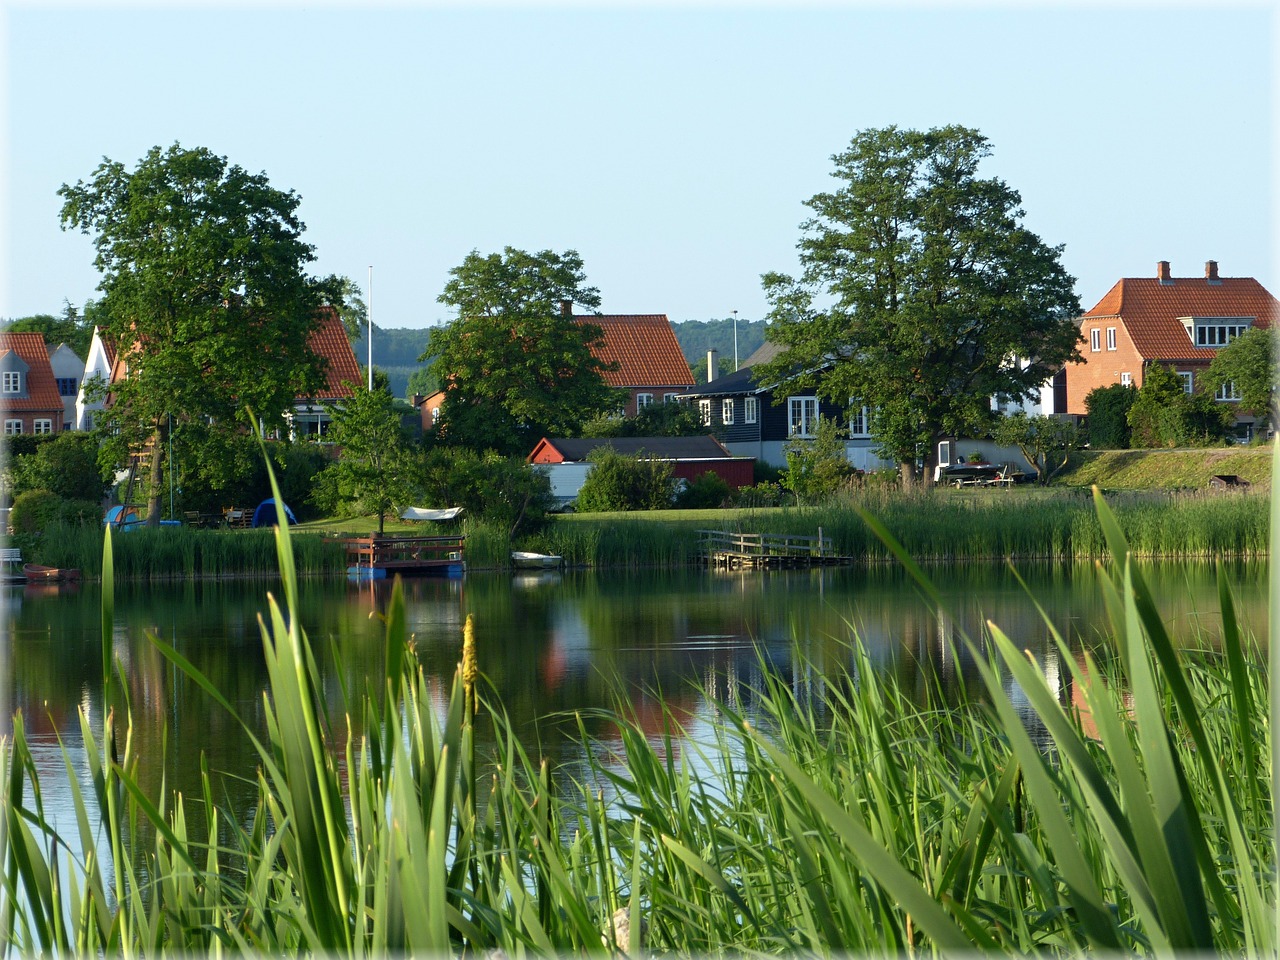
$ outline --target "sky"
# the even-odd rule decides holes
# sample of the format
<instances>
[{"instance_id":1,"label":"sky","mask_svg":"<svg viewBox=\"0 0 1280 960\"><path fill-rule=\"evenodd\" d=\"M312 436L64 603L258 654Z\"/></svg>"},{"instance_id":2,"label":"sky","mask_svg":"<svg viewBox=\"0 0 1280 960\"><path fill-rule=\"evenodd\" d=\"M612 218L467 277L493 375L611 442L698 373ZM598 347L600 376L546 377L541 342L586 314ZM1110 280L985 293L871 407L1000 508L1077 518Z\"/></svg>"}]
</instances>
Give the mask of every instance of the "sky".
<instances>
[{"instance_id":1,"label":"sky","mask_svg":"<svg viewBox=\"0 0 1280 960\"><path fill-rule=\"evenodd\" d=\"M0 211L0 318L57 312L95 297L92 238L60 228L58 187L90 179L104 156L132 167L153 146L202 146L298 195L317 275L339 273L372 290L373 319L381 327L422 327L450 318L437 296L469 251L576 249L607 313L665 313L672 321L766 317L761 274L798 272L796 248L808 198L834 187L832 159L860 130L891 125L922 129L954 123L979 128L992 147L979 172L1003 179L1021 193L1026 226L1057 247L1087 309L1120 277L1154 276L1157 261L1170 260L1174 276L1203 276L1205 260L1218 260L1223 276L1253 276L1278 294L1274 243L1275 11L1265 3L768 3L414 3L140 4L9 1L0 13L4 55Z\"/></svg>"}]
</instances>

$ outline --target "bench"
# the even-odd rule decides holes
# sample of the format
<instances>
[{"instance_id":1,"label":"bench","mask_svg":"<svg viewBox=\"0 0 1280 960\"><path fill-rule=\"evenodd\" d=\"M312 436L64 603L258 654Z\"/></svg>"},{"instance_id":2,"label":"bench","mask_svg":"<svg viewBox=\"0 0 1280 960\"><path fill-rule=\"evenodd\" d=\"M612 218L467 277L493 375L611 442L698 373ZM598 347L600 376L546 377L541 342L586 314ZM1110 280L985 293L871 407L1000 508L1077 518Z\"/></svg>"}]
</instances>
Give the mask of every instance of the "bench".
<instances>
[{"instance_id":1,"label":"bench","mask_svg":"<svg viewBox=\"0 0 1280 960\"><path fill-rule=\"evenodd\" d=\"M0 548L0 565L16 565L22 563L21 553L19 548Z\"/></svg>"}]
</instances>

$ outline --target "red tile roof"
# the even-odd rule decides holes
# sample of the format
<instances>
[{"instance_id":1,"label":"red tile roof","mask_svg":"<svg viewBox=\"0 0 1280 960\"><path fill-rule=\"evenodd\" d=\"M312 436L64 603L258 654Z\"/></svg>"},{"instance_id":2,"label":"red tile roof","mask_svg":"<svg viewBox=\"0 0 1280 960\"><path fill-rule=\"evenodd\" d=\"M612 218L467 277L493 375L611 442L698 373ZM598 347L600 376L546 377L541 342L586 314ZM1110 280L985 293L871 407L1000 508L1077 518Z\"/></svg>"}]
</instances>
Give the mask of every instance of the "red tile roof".
<instances>
[{"instance_id":1,"label":"red tile roof","mask_svg":"<svg viewBox=\"0 0 1280 960\"><path fill-rule=\"evenodd\" d=\"M606 383L613 387L670 387L690 386L695 382L666 314L652 315L623 315L575 316L575 322L596 324L604 331L604 342L592 350L596 356L607 363L616 362L619 369L602 373Z\"/></svg>"},{"instance_id":2,"label":"red tile roof","mask_svg":"<svg viewBox=\"0 0 1280 960\"><path fill-rule=\"evenodd\" d=\"M64 409L50 363L47 348L42 334L34 332L0 333L0 354L12 351L25 362L28 368L26 388L27 397L4 397L4 408L9 411L33 412L55 412L60 415Z\"/></svg>"},{"instance_id":3,"label":"red tile roof","mask_svg":"<svg viewBox=\"0 0 1280 960\"><path fill-rule=\"evenodd\" d=\"M325 390L310 397L298 397L299 400L331 400L353 396L349 384L360 385L366 381L357 362L337 311L331 307L322 307L320 314L320 322L308 340L312 351L327 361Z\"/></svg>"},{"instance_id":4,"label":"red tile roof","mask_svg":"<svg viewBox=\"0 0 1280 960\"><path fill-rule=\"evenodd\" d=\"M1081 319L1082 323L1090 320L1116 317L1122 320L1139 354L1146 360L1212 360L1218 351L1194 346L1179 317L1252 317L1256 327L1269 328L1280 315L1280 303L1254 278L1222 278L1218 283L1210 283L1204 278L1175 277L1166 283L1154 278L1123 278L1090 310Z\"/></svg>"}]
</instances>

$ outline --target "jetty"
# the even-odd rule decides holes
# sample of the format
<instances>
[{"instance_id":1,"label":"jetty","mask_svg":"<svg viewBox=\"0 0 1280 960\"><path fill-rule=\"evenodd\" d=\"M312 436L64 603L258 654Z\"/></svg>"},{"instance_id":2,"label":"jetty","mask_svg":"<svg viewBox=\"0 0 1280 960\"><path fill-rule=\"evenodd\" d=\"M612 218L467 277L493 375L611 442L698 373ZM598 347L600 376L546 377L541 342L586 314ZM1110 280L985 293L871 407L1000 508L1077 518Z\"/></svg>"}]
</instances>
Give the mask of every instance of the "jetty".
<instances>
[{"instance_id":1,"label":"jetty","mask_svg":"<svg viewBox=\"0 0 1280 960\"><path fill-rule=\"evenodd\" d=\"M367 537L344 539L349 576L365 579L382 579L398 573L404 576L457 576L465 571L464 549L465 535L415 537L374 535Z\"/></svg>"},{"instance_id":2,"label":"jetty","mask_svg":"<svg viewBox=\"0 0 1280 960\"><path fill-rule=\"evenodd\" d=\"M822 565L842 565L852 563L854 558L836 555L831 537L824 536L820 527L817 536L799 536L743 533L727 531L698 530L699 544L704 561L714 567L733 568L783 568Z\"/></svg>"}]
</instances>

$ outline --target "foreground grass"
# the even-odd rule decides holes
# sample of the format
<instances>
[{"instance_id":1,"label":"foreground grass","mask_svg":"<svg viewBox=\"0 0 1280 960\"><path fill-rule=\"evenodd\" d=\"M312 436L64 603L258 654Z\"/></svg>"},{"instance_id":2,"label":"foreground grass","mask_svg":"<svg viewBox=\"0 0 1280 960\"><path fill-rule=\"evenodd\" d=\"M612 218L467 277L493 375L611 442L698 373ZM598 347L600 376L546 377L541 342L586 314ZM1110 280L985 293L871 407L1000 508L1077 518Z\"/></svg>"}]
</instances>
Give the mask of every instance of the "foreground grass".
<instances>
[{"instance_id":1,"label":"foreground grass","mask_svg":"<svg viewBox=\"0 0 1280 960\"><path fill-rule=\"evenodd\" d=\"M191 834L184 797L149 797L140 786L125 691L111 659L111 541L104 556L104 725L96 732L81 714L92 793L74 793L77 838L59 836L48 824L21 715L0 754L0 954L320 953L356 957L400 952L521 955L608 951L712 954L1033 952L1065 956L1092 949L1158 956L1182 949L1273 955L1275 890L1267 676L1260 655L1237 631L1224 579L1222 656L1175 651L1119 528L1101 501L1096 506L1111 560L1102 580L1111 611L1113 645L1095 658L1058 647L1065 694L994 625L986 642L964 641L984 680L983 702L951 704L929 689L921 706L891 683L872 682L874 668L857 650L806 697L778 679L758 692L764 720L753 725L722 702L711 739L694 744L676 729L654 744L618 710L620 746L596 744L579 781L567 781L527 754L511 733L500 704L482 698L478 670L484 658L468 632L452 693L442 702L412 656L398 588L386 617L387 671L345 697L350 726L332 724L299 613L290 537L278 535L284 602L271 601L261 629L270 680L256 807L249 812L224 809L205 787L208 830ZM497 726L498 756L478 759L473 744L477 717ZM157 649L212 697L221 696L177 651L153 636ZM881 528L880 533L936 604L928 580ZM101 830L110 856L86 856Z\"/></svg>"}]
</instances>

